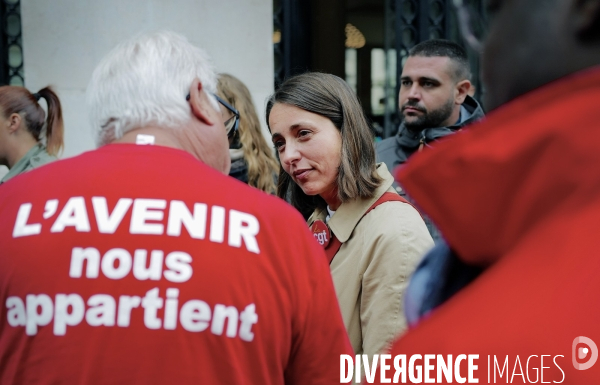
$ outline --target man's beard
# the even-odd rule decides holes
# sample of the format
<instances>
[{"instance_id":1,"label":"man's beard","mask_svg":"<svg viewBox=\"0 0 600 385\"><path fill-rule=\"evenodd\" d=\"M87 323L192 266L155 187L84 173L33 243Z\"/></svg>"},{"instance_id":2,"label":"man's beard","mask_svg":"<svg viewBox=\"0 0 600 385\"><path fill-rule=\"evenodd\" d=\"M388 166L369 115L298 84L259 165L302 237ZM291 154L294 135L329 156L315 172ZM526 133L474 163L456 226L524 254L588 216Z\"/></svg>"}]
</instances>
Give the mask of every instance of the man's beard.
<instances>
[{"instance_id":1,"label":"man's beard","mask_svg":"<svg viewBox=\"0 0 600 385\"><path fill-rule=\"evenodd\" d=\"M408 102L403 105L403 109L408 106L416 108L423 113L423 114L410 122L407 121L403 114L405 126L412 131L421 131L428 128L438 128L452 115L454 107L454 99L449 99L446 104L435 110L428 111L417 103Z\"/></svg>"}]
</instances>

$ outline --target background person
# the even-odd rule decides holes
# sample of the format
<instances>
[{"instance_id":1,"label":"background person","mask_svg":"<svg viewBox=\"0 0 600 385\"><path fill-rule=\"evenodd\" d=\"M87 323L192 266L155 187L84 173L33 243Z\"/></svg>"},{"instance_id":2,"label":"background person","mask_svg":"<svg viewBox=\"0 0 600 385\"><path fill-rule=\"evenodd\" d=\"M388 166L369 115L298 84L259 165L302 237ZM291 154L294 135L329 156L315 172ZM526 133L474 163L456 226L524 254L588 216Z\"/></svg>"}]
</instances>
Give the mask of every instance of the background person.
<instances>
[{"instance_id":1,"label":"background person","mask_svg":"<svg viewBox=\"0 0 600 385\"><path fill-rule=\"evenodd\" d=\"M433 142L458 131L463 127L480 119L484 116L483 110L477 101L469 95L473 88L470 81L471 71L466 51L459 45L448 40L434 39L419 43L409 50L409 55L403 67L400 80L399 107L403 120L396 135L376 143L377 160L386 163L389 170L393 170L398 166L404 164L412 155ZM440 237L439 232L426 215L425 221L432 237L437 241ZM402 196L406 195L399 186L395 185Z\"/></svg>"},{"instance_id":2,"label":"background person","mask_svg":"<svg viewBox=\"0 0 600 385\"><path fill-rule=\"evenodd\" d=\"M492 109L484 122L416 157L399 174L399 180L415 200L438 224L449 244L437 246L433 253L452 253L461 263L484 270L481 274L438 308L395 344L391 354L479 354L478 382L484 382L489 369L486 355L493 355L503 361L508 357L508 371L498 382L505 382L509 372L516 382L547 382L575 384L600 384L598 362L588 370L582 364L595 364L600 337L600 308L598 304L600 289L599 229L600 225L600 178L594 170L600 168L600 109L600 1L551 0L505 1L491 2L488 14L493 15L482 55L483 77L486 87L486 105ZM452 276L443 277L449 289L456 286ZM578 343L580 336L588 338L593 343ZM520 376L517 355L523 364Z\"/></svg>"},{"instance_id":3,"label":"background person","mask_svg":"<svg viewBox=\"0 0 600 385\"><path fill-rule=\"evenodd\" d=\"M409 50L409 55L403 68L400 80L399 107L403 120L396 135L377 143L377 157L391 169L406 162L408 158L420 149L432 142L455 132L467 125L483 117L483 110L477 101L469 95L473 87L470 81L471 71L466 51L460 45L447 40L433 39L419 43Z\"/></svg>"},{"instance_id":4,"label":"background person","mask_svg":"<svg viewBox=\"0 0 600 385\"><path fill-rule=\"evenodd\" d=\"M314 211L308 221L328 253L332 275L343 317L355 353L372 355L383 349L406 325L402 312L402 294L409 277L420 258L433 244L419 213L409 204L402 200L391 186L393 179L384 164L376 165L372 135L361 107L353 91L343 80L333 75L320 73L307 73L286 80L267 102L266 116L273 140L281 162L277 195L283 198L289 195L293 206L299 209L310 209Z\"/></svg>"},{"instance_id":5,"label":"background person","mask_svg":"<svg viewBox=\"0 0 600 385\"><path fill-rule=\"evenodd\" d=\"M279 167L271 149L262 133L259 119L248 88L237 78L229 74L219 74L217 88L219 96L239 111L240 117L238 132L231 140L229 150L231 161L231 169L229 175L239 180L268 193L274 194L276 189L275 180ZM227 119L232 115L229 111L224 110Z\"/></svg>"},{"instance_id":6,"label":"background person","mask_svg":"<svg viewBox=\"0 0 600 385\"><path fill-rule=\"evenodd\" d=\"M17 175L55 160L63 146L63 134L64 130L60 100L50 87L46 87L32 95L26 88L15 86L1 86L0 91L0 164L8 167L10 171L0 180L0 185ZM41 97L47 101L48 111L48 117L38 102Z\"/></svg>"},{"instance_id":7,"label":"background person","mask_svg":"<svg viewBox=\"0 0 600 385\"><path fill-rule=\"evenodd\" d=\"M329 384L339 381L339 356L351 352L323 251L316 245L301 216L281 200L244 185L227 176L230 164L226 129L214 94L217 80L206 55L181 36L167 31L138 36L117 46L97 66L87 91L91 119L100 148L27 173L0 189L0 295L2 308L0 322L0 383L173 384Z\"/></svg>"}]
</instances>

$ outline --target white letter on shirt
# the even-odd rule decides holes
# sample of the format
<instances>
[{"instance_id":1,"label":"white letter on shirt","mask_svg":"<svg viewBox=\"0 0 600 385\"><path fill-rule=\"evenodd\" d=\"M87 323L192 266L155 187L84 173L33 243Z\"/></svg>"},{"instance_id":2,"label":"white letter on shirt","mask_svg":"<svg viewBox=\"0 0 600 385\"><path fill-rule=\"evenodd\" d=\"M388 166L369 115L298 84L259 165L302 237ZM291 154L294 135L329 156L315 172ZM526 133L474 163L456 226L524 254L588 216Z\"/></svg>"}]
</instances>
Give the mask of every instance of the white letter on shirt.
<instances>
[{"instance_id":1,"label":"white letter on shirt","mask_svg":"<svg viewBox=\"0 0 600 385\"><path fill-rule=\"evenodd\" d=\"M160 280L162 271L163 259L164 253L160 250L154 250L151 252L150 265L147 269L147 250L138 249L134 251L133 273L134 277L139 280L145 280L149 279L154 280Z\"/></svg>"},{"instance_id":2,"label":"white letter on shirt","mask_svg":"<svg viewBox=\"0 0 600 385\"><path fill-rule=\"evenodd\" d=\"M163 234L164 228L163 224L159 223L146 223L147 220L158 221L163 220L164 214L163 210L166 208L166 201L159 199L134 199L133 208L130 226L130 234L148 234L159 235Z\"/></svg>"},{"instance_id":3,"label":"white letter on shirt","mask_svg":"<svg viewBox=\"0 0 600 385\"><path fill-rule=\"evenodd\" d=\"M28 219L32 208L32 203L23 203L19 208L13 231L13 238L24 236L35 235L41 233L41 224L38 223L34 224L27 224Z\"/></svg>"},{"instance_id":4,"label":"white letter on shirt","mask_svg":"<svg viewBox=\"0 0 600 385\"><path fill-rule=\"evenodd\" d=\"M92 203L99 232L102 233L113 234L116 230L127 212L133 201L131 198L120 198L112 212L109 216L107 202L105 197L92 197Z\"/></svg>"},{"instance_id":5,"label":"white letter on shirt","mask_svg":"<svg viewBox=\"0 0 600 385\"><path fill-rule=\"evenodd\" d=\"M119 297L118 313L117 318L117 325L121 327L128 327L130 323L131 313L132 309L139 307L142 299L138 296L129 296L123 295Z\"/></svg>"},{"instance_id":6,"label":"white letter on shirt","mask_svg":"<svg viewBox=\"0 0 600 385\"><path fill-rule=\"evenodd\" d=\"M206 302L199 300L188 300L181 308L179 316L182 327L186 330L192 332L200 332L206 329L211 318L211 310Z\"/></svg>"},{"instance_id":7,"label":"white letter on shirt","mask_svg":"<svg viewBox=\"0 0 600 385\"><path fill-rule=\"evenodd\" d=\"M62 232L68 226L73 226L79 232L90 232L90 225L85 202L83 197L72 197L68 201L56 220L51 229L51 232Z\"/></svg>"},{"instance_id":8,"label":"white letter on shirt","mask_svg":"<svg viewBox=\"0 0 600 385\"><path fill-rule=\"evenodd\" d=\"M209 237L210 241L217 243L222 243L224 239L225 217L225 208L218 206L213 206L211 210L211 216L210 235Z\"/></svg>"},{"instance_id":9,"label":"white letter on shirt","mask_svg":"<svg viewBox=\"0 0 600 385\"><path fill-rule=\"evenodd\" d=\"M110 279L115 279L115 280L124 278L131 271L132 263L132 258L128 251L124 249L119 248L115 248L106 252L102 259L101 265L102 271L105 276ZM115 267L115 262L119 261L118 262L118 267Z\"/></svg>"},{"instance_id":10,"label":"white letter on shirt","mask_svg":"<svg viewBox=\"0 0 600 385\"><path fill-rule=\"evenodd\" d=\"M114 326L115 322L116 304L114 299L111 295L105 294L97 294L90 297L87 302L89 307L86 313L86 321L91 326Z\"/></svg>"},{"instance_id":11,"label":"white letter on shirt","mask_svg":"<svg viewBox=\"0 0 600 385\"><path fill-rule=\"evenodd\" d=\"M244 240L247 250L257 254L260 252L256 238L259 231L259 223L255 216L235 210L230 210L229 221L229 233L228 242L230 246L241 247L242 239Z\"/></svg>"},{"instance_id":12,"label":"white letter on shirt","mask_svg":"<svg viewBox=\"0 0 600 385\"><path fill-rule=\"evenodd\" d=\"M159 292L159 288L155 288L148 291L142 300L142 306L144 309L144 323L147 328L152 329L159 329L161 326L161 320L157 316L157 310L163 307L163 299L158 296Z\"/></svg>"},{"instance_id":13,"label":"white letter on shirt","mask_svg":"<svg viewBox=\"0 0 600 385\"><path fill-rule=\"evenodd\" d=\"M53 304L51 298L45 294L35 295L29 293L26 297L26 311L27 315L26 320L26 334L30 336L37 334L38 326L43 326L47 325L51 322L53 314ZM40 310L38 313L38 306Z\"/></svg>"},{"instance_id":14,"label":"white letter on shirt","mask_svg":"<svg viewBox=\"0 0 600 385\"><path fill-rule=\"evenodd\" d=\"M55 298L55 306L54 325L53 329L54 335L61 336L66 334L67 325L72 326L78 325L83 320L85 306L82 297L77 294L57 294ZM71 313L68 312L69 307L71 307Z\"/></svg>"},{"instance_id":15,"label":"white letter on shirt","mask_svg":"<svg viewBox=\"0 0 600 385\"><path fill-rule=\"evenodd\" d=\"M199 239L204 239L206 230L207 204L197 203L194 204L194 212L193 217L185 203L181 201L173 200L170 204L167 231L167 235L172 236L180 236L182 224L183 224L192 238Z\"/></svg>"},{"instance_id":16,"label":"white letter on shirt","mask_svg":"<svg viewBox=\"0 0 600 385\"><path fill-rule=\"evenodd\" d=\"M72 252L69 275L72 278L78 278L82 277L83 263L85 259L87 261L86 278L97 278L99 274L100 258L100 254L98 250L92 247L85 248L75 247Z\"/></svg>"},{"instance_id":17,"label":"white letter on shirt","mask_svg":"<svg viewBox=\"0 0 600 385\"><path fill-rule=\"evenodd\" d=\"M19 326L26 326L26 321L25 306L23 302L19 297L12 296L7 298L6 302L6 306L8 310L7 315L7 320L9 325L14 327Z\"/></svg>"},{"instance_id":18,"label":"white letter on shirt","mask_svg":"<svg viewBox=\"0 0 600 385\"><path fill-rule=\"evenodd\" d=\"M255 303L246 306L244 311L241 312L240 317L241 323L239 331L239 336L241 340L248 341L252 341L254 337L254 334L251 330L253 324L257 323L258 319L258 316L255 311Z\"/></svg>"},{"instance_id":19,"label":"white letter on shirt","mask_svg":"<svg viewBox=\"0 0 600 385\"><path fill-rule=\"evenodd\" d=\"M212 321L211 326L211 332L216 335L222 335L226 318L228 320L226 336L231 338L235 337L237 333L238 317L238 312L236 308L232 306L226 306L218 303L215 307Z\"/></svg>"},{"instance_id":20,"label":"white letter on shirt","mask_svg":"<svg viewBox=\"0 0 600 385\"><path fill-rule=\"evenodd\" d=\"M192 258L188 253L177 251L175 251L168 254L165 261L165 265L170 269L163 273L164 277L169 281L178 283L185 282L191 278L192 274L192 268L189 264L192 262Z\"/></svg>"}]
</instances>

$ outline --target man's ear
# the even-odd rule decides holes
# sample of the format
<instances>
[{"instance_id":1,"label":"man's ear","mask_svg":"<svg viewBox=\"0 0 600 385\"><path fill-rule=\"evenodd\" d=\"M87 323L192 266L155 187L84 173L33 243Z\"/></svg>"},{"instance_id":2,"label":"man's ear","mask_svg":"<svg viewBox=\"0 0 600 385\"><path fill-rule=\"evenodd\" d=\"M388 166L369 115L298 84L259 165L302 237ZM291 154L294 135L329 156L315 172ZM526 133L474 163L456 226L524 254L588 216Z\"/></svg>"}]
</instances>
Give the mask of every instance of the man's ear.
<instances>
[{"instance_id":1,"label":"man's ear","mask_svg":"<svg viewBox=\"0 0 600 385\"><path fill-rule=\"evenodd\" d=\"M471 82L468 80L465 80L458 82L455 87L455 103L461 105L464 101L467 95L469 95L469 92L472 86Z\"/></svg>"},{"instance_id":2,"label":"man's ear","mask_svg":"<svg viewBox=\"0 0 600 385\"><path fill-rule=\"evenodd\" d=\"M195 77L189 91L189 102L192 113L197 119L208 125L213 125L215 122L216 112L209 100L206 92L204 92L203 86L199 79Z\"/></svg>"},{"instance_id":3,"label":"man's ear","mask_svg":"<svg viewBox=\"0 0 600 385\"><path fill-rule=\"evenodd\" d=\"M600 0L573 0L573 12L574 16L573 26L579 38L585 41L592 41L600 38Z\"/></svg>"},{"instance_id":4,"label":"man's ear","mask_svg":"<svg viewBox=\"0 0 600 385\"><path fill-rule=\"evenodd\" d=\"M17 131L21 125L22 121L22 116L16 113L11 113L7 120L8 129L10 133L13 133Z\"/></svg>"}]
</instances>

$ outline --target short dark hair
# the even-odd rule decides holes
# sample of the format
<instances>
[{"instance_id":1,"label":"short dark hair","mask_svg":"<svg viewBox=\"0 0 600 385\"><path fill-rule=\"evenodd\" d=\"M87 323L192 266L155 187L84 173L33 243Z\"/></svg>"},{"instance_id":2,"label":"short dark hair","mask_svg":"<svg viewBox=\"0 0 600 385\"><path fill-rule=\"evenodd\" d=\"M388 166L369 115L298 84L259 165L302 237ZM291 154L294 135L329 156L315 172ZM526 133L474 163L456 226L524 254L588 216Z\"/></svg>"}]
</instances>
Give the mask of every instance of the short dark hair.
<instances>
[{"instance_id":1,"label":"short dark hair","mask_svg":"<svg viewBox=\"0 0 600 385\"><path fill-rule=\"evenodd\" d=\"M342 138L341 161L336 182L340 201L345 202L360 198L373 198L376 189L383 181L377 172L373 135L357 96L344 80L334 75L315 72L309 72L287 79L268 100L266 108L266 122L269 127L269 116L274 105L278 103L287 104L328 118L340 132ZM307 196L285 171L281 166L276 194L283 199L289 199L291 204L305 215L317 208L323 208L327 205L320 196Z\"/></svg>"},{"instance_id":2,"label":"short dark hair","mask_svg":"<svg viewBox=\"0 0 600 385\"><path fill-rule=\"evenodd\" d=\"M409 56L438 57L448 57L456 64L454 74L455 81L467 80L471 80L471 69L466 50L458 44L449 40L439 39L432 39L430 40L424 41L416 45L409 50Z\"/></svg>"}]
</instances>

